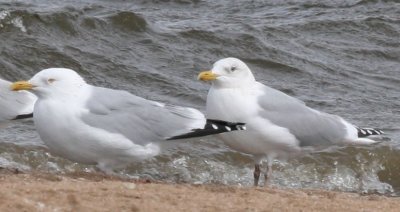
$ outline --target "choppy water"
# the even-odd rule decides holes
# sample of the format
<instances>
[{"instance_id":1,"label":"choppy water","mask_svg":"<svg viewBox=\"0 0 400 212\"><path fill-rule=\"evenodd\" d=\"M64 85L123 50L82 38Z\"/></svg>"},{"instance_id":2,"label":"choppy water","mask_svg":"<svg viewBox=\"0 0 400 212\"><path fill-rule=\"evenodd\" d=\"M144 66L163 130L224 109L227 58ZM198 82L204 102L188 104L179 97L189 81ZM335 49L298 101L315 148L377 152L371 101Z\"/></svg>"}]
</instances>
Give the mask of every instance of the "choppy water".
<instances>
[{"instance_id":1,"label":"choppy water","mask_svg":"<svg viewBox=\"0 0 400 212\"><path fill-rule=\"evenodd\" d=\"M0 2L0 77L10 80L28 79L39 70L50 67L69 67L81 73L90 84L127 90L140 96L155 100L194 107L204 111L206 95L209 85L196 81L198 71L210 68L213 62L224 57L233 56L243 59L252 69L259 81L303 100L310 106L323 111L340 115L356 125L382 128L386 133L383 143L369 147L343 147L275 163L272 185L299 188L315 188L394 195L400 194L400 5L394 0L332 0L319 1L315 0L257 1L204 0L114 1L98 1L92 0L55 2L47 0L4 1ZM120 173L126 175L147 177L175 182L217 183L251 185L253 164L250 156L230 150L219 141L211 137L193 140L174 142L176 146L153 159L132 165ZM53 172L94 171L92 167L75 164L50 154L35 132L31 120L16 122L0 130L0 166L16 167L27 170L34 169Z\"/></svg>"}]
</instances>

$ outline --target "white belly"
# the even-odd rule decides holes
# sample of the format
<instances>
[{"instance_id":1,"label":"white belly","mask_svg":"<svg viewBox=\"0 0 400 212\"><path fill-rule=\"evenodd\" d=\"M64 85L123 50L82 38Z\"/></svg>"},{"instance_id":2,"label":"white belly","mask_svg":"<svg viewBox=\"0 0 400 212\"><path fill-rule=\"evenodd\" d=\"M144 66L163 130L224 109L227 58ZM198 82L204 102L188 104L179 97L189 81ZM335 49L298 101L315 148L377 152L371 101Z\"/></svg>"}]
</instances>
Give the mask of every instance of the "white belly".
<instances>
[{"instance_id":1,"label":"white belly","mask_svg":"<svg viewBox=\"0 0 400 212\"><path fill-rule=\"evenodd\" d=\"M78 109L62 107L58 102L38 102L35 106L34 117L35 125L40 136L43 141L53 153L73 161L86 164L113 164L126 163L151 157L159 153L159 148L157 144L152 144L145 146L136 145L122 135L114 133L110 133L101 129L91 127L82 122L78 113L85 112Z\"/></svg>"},{"instance_id":2,"label":"white belly","mask_svg":"<svg viewBox=\"0 0 400 212\"><path fill-rule=\"evenodd\" d=\"M75 115L71 114L71 108L62 108L64 110L54 109L60 107L54 102L47 101L46 103L38 102L35 107L34 116L34 120L36 128L42 140L50 150L52 152L58 155L73 161L88 164L96 164L95 156L91 153L89 145L84 142L80 142L76 135L83 129L79 129L76 125L77 121Z\"/></svg>"},{"instance_id":3,"label":"white belly","mask_svg":"<svg viewBox=\"0 0 400 212\"><path fill-rule=\"evenodd\" d=\"M218 135L224 142L227 145L231 148L241 152L258 156L271 154L280 155L291 152L295 152L299 150L298 146L298 142L294 136L285 128L280 127L259 116L260 109L257 103L257 99L260 94L249 91L243 91L239 89L215 89L211 88L209 92L207 100L207 118L224 120L234 122L242 122L246 124L247 130L225 133Z\"/></svg>"}]
</instances>

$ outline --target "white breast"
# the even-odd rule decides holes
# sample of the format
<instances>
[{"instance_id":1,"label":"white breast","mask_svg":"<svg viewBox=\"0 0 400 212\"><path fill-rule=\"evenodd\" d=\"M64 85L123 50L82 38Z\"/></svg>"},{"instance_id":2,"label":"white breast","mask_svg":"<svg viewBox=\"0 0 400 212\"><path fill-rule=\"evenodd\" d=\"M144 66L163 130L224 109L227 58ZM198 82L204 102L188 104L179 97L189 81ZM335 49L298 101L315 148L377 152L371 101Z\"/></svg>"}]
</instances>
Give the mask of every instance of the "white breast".
<instances>
[{"instance_id":1,"label":"white breast","mask_svg":"<svg viewBox=\"0 0 400 212\"><path fill-rule=\"evenodd\" d=\"M69 107L65 107L56 101L48 100L40 100L35 104L34 115L34 120L36 128L41 138L46 145L53 153L77 162L89 164L94 164L97 162L93 159L93 155L87 150L90 148L88 144L84 142L79 142L77 135L78 132L85 129L79 129L77 117L73 108Z\"/></svg>"},{"instance_id":2,"label":"white breast","mask_svg":"<svg viewBox=\"0 0 400 212\"><path fill-rule=\"evenodd\" d=\"M137 145L122 135L117 133L112 133L105 130L89 126L80 119L81 115L88 112L85 108L84 103L74 102L77 104L69 104L66 107L64 102L59 100L46 99L44 100L39 100L35 106L34 117L35 125L41 138L53 153L73 161L86 164L95 164L112 165L117 164L121 166L127 163L152 157L158 154L160 150L158 145L151 143L145 146Z\"/></svg>"},{"instance_id":3,"label":"white breast","mask_svg":"<svg viewBox=\"0 0 400 212\"><path fill-rule=\"evenodd\" d=\"M285 128L283 128L272 123L270 121L259 116L259 111L262 109L258 107L257 99L261 94L257 90L234 88L216 89L212 87L209 92L207 99L207 118L225 120L235 122L242 122L246 123L247 130L227 133L218 135L224 142L228 146L235 150L254 155L279 154L290 152L295 152L299 151L297 139Z\"/></svg>"}]
</instances>

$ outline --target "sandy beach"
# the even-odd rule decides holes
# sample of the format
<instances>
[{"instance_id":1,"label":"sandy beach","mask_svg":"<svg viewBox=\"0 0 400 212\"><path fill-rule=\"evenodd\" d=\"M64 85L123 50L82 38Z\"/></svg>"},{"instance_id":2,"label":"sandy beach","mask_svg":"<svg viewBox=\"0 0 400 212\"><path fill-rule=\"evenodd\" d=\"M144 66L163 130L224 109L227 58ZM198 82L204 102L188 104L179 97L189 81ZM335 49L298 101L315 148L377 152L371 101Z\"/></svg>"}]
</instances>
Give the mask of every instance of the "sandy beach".
<instances>
[{"instance_id":1,"label":"sandy beach","mask_svg":"<svg viewBox=\"0 0 400 212\"><path fill-rule=\"evenodd\" d=\"M97 174L79 173L64 175L32 172L28 173L21 173L17 171L2 169L0 176L0 211L397 211L400 206L400 199L395 197L389 197L374 195L361 195L353 193L336 192L319 190L268 188L260 188L217 185L169 184L161 182L151 182L143 180L129 180Z\"/></svg>"}]
</instances>

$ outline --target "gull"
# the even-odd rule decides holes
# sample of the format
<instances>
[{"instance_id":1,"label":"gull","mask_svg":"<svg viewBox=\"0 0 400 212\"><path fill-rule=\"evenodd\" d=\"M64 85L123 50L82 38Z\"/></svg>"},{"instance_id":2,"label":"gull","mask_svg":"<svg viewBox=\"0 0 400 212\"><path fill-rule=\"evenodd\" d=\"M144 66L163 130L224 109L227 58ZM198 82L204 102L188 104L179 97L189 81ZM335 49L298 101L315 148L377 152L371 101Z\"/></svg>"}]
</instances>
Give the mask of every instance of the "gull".
<instances>
[{"instance_id":1,"label":"gull","mask_svg":"<svg viewBox=\"0 0 400 212\"><path fill-rule=\"evenodd\" d=\"M16 82L11 85L13 91L28 90L35 94L38 98L35 104L33 115L35 127L40 137L52 153L78 163L95 165L102 171L111 175L115 169L121 168L132 162L143 160L158 155L161 149L160 143L167 140L194 137L245 129L245 125L241 123L230 123L218 120L207 120L201 112L192 108L176 106L148 100L134 95L126 91L93 86L86 83L84 79L73 70L64 68L51 68L40 71L29 80Z\"/></svg>"},{"instance_id":2,"label":"gull","mask_svg":"<svg viewBox=\"0 0 400 212\"><path fill-rule=\"evenodd\" d=\"M256 81L251 71L245 63L235 58L226 58L215 62L211 70L201 72L198 76L198 80L211 81L212 85L207 95L206 110L206 117L214 119L220 119L232 122L241 122L246 123L247 130L218 135L225 144L235 150L252 155L255 161L254 178L254 186L257 186L261 172L260 166L263 159L267 158L267 166L264 174L266 187L272 174L273 158L293 156L305 149L311 148L345 144L371 144L376 142L364 137L371 135L378 135L384 132L370 128L358 128L338 116L318 111L309 107L303 102L284 93Z\"/></svg>"},{"instance_id":3,"label":"gull","mask_svg":"<svg viewBox=\"0 0 400 212\"><path fill-rule=\"evenodd\" d=\"M32 117L32 115L34 104L37 99L35 95L29 92L25 91L13 92L9 88L12 83L6 80L0 79L0 123L4 123L10 120L26 118Z\"/></svg>"}]
</instances>

